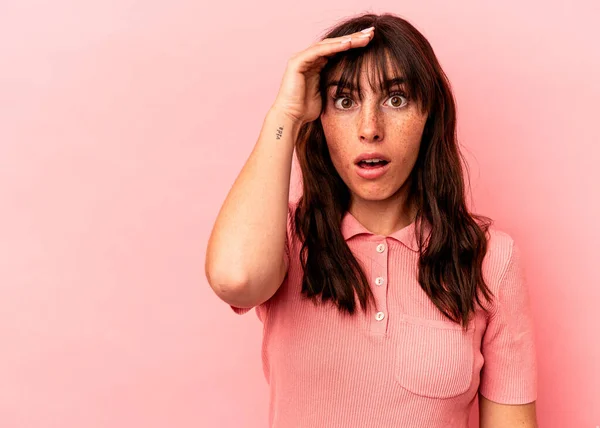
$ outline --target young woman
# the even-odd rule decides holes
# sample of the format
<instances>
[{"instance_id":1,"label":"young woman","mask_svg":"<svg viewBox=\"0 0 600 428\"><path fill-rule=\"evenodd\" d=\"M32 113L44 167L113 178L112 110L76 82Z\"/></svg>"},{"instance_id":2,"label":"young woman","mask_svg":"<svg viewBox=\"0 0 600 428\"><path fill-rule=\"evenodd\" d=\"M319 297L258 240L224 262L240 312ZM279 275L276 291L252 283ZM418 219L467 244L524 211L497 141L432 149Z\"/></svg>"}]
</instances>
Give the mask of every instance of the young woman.
<instances>
[{"instance_id":1,"label":"young woman","mask_svg":"<svg viewBox=\"0 0 600 428\"><path fill-rule=\"evenodd\" d=\"M532 319L519 248L508 234L492 227L491 219L468 212L456 132L456 111L450 85L428 41L413 25L393 14L366 14L340 23L322 39L289 59L278 95L266 117L258 141L220 210L208 244L205 270L211 289L239 315L253 308L264 325L263 368L271 393L269 418L271 427L423 427L434 428L467 427L470 410L478 395L481 428L536 427L537 370ZM295 148L303 176L303 194L298 201L288 202L292 156Z\"/></svg>"}]
</instances>

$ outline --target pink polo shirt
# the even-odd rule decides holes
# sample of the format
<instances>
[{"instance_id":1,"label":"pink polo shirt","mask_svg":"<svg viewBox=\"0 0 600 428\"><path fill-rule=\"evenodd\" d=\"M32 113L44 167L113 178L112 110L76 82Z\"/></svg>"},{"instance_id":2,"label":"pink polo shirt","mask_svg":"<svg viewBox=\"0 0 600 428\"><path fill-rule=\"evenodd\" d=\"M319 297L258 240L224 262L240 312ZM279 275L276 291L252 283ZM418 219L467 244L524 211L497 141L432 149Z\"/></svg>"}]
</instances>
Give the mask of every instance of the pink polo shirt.
<instances>
[{"instance_id":1,"label":"pink polo shirt","mask_svg":"<svg viewBox=\"0 0 600 428\"><path fill-rule=\"evenodd\" d=\"M254 309L263 324L262 360L264 373L270 389L269 426L275 428L359 427L466 428L471 408L478 391L489 400L505 404L523 404L537 400L537 369L533 327L528 294L520 259L520 251L508 234L491 227L489 249L483 264L483 277L497 299L488 317L480 307L466 332L443 316L417 283L418 250L414 223L388 236L375 235L367 230L349 212L345 214L341 226L342 233L353 254L362 262L378 306L365 315L360 308L356 317L343 316L332 305L316 306L301 296L302 269L298 258L301 242L291 234L291 215L296 203L289 204L286 250L289 260L288 274L274 296ZM251 309L231 307L236 313L243 314Z\"/></svg>"}]
</instances>

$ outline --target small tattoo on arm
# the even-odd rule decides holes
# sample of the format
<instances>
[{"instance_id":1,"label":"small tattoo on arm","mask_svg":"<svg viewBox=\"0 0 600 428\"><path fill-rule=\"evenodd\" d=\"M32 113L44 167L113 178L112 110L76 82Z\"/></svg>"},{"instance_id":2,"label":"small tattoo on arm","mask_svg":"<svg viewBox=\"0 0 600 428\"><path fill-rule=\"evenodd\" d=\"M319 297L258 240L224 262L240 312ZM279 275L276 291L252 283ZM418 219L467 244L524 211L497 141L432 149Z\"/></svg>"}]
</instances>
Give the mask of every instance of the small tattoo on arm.
<instances>
[{"instance_id":1,"label":"small tattoo on arm","mask_svg":"<svg viewBox=\"0 0 600 428\"><path fill-rule=\"evenodd\" d=\"M279 127L277 130L276 137L277 140L281 139L282 134L283 130L283 127Z\"/></svg>"}]
</instances>

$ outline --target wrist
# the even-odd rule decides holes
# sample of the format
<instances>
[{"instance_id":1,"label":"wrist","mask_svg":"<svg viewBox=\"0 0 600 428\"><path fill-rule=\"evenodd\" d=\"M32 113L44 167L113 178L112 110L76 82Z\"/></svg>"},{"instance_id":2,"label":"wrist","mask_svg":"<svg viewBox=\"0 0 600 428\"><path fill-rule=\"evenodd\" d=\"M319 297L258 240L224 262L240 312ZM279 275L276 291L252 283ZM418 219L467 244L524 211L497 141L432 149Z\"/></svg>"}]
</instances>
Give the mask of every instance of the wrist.
<instances>
[{"instance_id":1,"label":"wrist","mask_svg":"<svg viewBox=\"0 0 600 428\"><path fill-rule=\"evenodd\" d=\"M296 138L299 133L300 128L303 126L303 123L292 115L287 112L283 109L275 105L270 108L268 112L267 117L275 123L277 127L281 127L286 130L290 131Z\"/></svg>"}]
</instances>

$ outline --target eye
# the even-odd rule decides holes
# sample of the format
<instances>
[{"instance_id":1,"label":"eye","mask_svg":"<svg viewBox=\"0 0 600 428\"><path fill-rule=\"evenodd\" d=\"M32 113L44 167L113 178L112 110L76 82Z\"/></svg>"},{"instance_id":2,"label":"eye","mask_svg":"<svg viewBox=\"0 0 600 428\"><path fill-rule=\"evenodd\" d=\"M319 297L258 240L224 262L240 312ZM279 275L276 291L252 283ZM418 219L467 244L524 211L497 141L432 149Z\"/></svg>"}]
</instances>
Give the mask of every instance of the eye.
<instances>
[{"instance_id":1,"label":"eye","mask_svg":"<svg viewBox=\"0 0 600 428\"><path fill-rule=\"evenodd\" d=\"M404 98L405 102L400 105L392 105L392 107L397 108L401 108L408 104L408 99L407 95L403 92L399 91L395 91L391 93L390 92L390 96L389 100L395 100L400 98Z\"/></svg>"},{"instance_id":2,"label":"eye","mask_svg":"<svg viewBox=\"0 0 600 428\"><path fill-rule=\"evenodd\" d=\"M334 104L335 107L341 110L348 110L350 106L348 105L353 102L349 95L350 94L340 94L340 97L336 98L336 96L332 97ZM342 105L341 107L339 102L338 104L338 100L342 100ZM345 102L345 100L347 100L350 102Z\"/></svg>"},{"instance_id":3,"label":"eye","mask_svg":"<svg viewBox=\"0 0 600 428\"><path fill-rule=\"evenodd\" d=\"M339 98L333 97L332 98L334 102L334 106L340 110L349 110L352 105L353 101L349 94L341 93ZM403 104L400 100L400 104L399 106L397 101L392 103L391 107L398 109L402 108L408 104L408 96L404 92L400 91L395 91L390 93L390 97L387 99L394 101L402 98L406 101ZM338 101L342 101L339 104Z\"/></svg>"}]
</instances>

